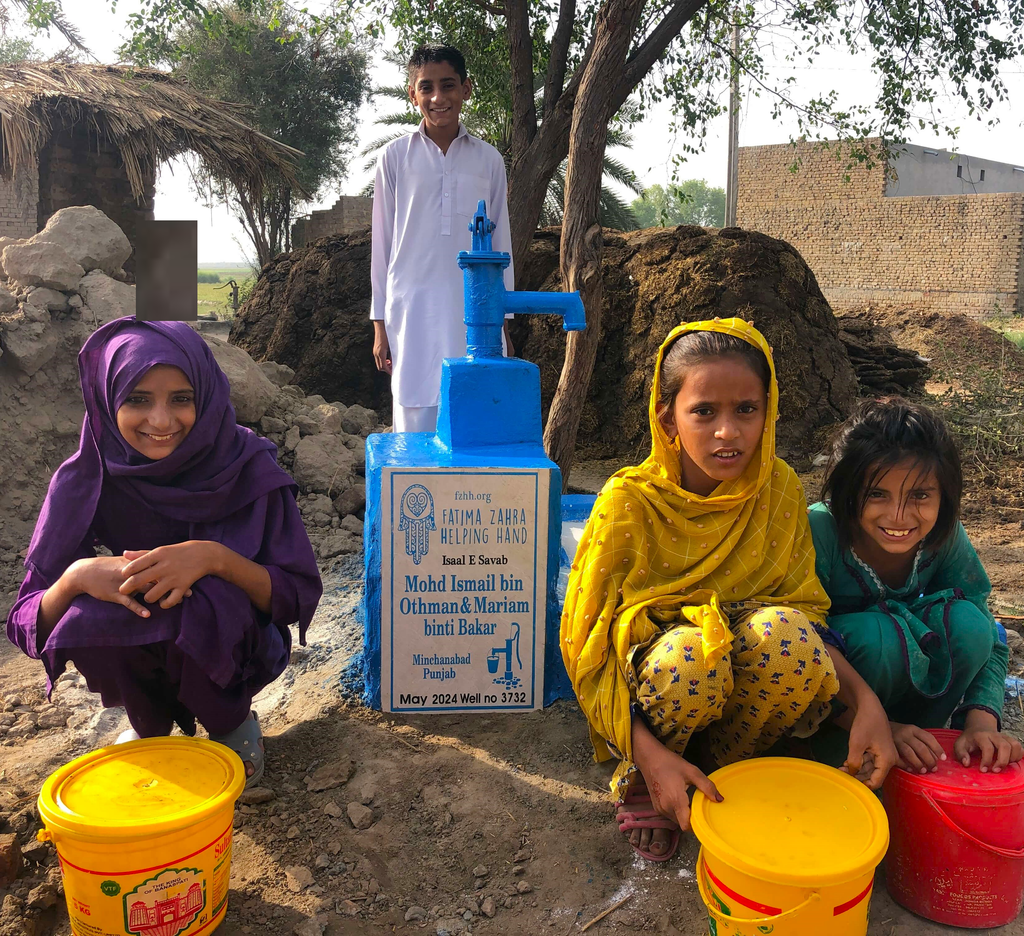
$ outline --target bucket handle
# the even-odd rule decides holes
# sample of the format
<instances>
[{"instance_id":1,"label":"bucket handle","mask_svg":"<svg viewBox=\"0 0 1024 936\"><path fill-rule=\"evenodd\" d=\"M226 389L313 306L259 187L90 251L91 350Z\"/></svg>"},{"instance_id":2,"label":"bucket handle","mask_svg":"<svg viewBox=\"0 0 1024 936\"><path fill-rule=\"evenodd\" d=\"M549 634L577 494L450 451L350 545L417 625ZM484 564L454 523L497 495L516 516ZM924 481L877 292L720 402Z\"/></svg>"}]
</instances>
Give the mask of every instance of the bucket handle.
<instances>
[{"instance_id":1,"label":"bucket handle","mask_svg":"<svg viewBox=\"0 0 1024 936\"><path fill-rule=\"evenodd\" d=\"M718 922L752 927L769 925L773 926L781 922L792 918L812 904L820 900L820 893L815 891L800 904L795 907L776 915L757 918L738 918L721 913L715 905L714 899L708 891L702 849L698 857L697 870L697 881L700 894L709 914Z\"/></svg>"},{"instance_id":2,"label":"bucket handle","mask_svg":"<svg viewBox=\"0 0 1024 936\"><path fill-rule=\"evenodd\" d=\"M929 793L922 792L924 799L935 809L942 821L948 828L982 849L998 856L1016 860L1024 859L1024 848L1016 849L1009 849L997 846L984 842L965 830L955 822Z\"/></svg>"}]
</instances>

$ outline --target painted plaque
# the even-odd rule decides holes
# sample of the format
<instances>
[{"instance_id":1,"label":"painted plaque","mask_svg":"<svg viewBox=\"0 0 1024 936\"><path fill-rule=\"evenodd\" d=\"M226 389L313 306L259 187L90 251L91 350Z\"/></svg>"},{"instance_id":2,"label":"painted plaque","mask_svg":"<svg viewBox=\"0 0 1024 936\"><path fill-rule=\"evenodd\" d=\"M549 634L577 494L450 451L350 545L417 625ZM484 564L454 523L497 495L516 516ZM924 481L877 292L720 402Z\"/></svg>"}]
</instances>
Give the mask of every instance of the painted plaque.
<instances>
[{"instance_id":1,"label":"painted plaque","mask_svg":"<svg viewBox=\"0 0 1024 936\"><path fill-rule=\"evenodd\" d=\"M424 712L534 710L542 707L547 561L549 470L391 468L382 471L381 703L383 711Z\"/></svg>"}]
</instances>

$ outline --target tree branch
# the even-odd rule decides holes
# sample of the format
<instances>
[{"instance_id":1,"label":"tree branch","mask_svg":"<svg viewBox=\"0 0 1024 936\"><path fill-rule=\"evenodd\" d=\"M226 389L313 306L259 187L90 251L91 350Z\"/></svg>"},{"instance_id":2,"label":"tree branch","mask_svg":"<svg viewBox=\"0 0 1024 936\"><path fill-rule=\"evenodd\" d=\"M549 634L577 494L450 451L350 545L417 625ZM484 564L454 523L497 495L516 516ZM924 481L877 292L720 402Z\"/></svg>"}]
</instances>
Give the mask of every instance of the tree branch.
<instances>
[{"instance_id":1,"label":"tree branch","mask_svg":"<svg viewBox=\"0 0 1024 936\"><path fill-rule=\"evenodd\" d=\"M613 90L612 98L615 103L614 113L625 102L636 87L645 77L673 40L678 36L685 25L702 9L708 5L708 0L677 0L658 25L641 45L627 60L620 80Z\"/></svg>"},{"instance_id":2,"label":"tree branch","mask_svg":"<svg viewBox=\"0 0 1024 936\"><path fill-rule=\"evenodd\" d=\"M543 114L545 118L550 114L563 91L576 8L576 0L561 0L557 22L551 43L548 70L543 97Z\"/></svg>"},{"instance_id":3,"label":"tree branch","mask_svg":"<svg viewBox=\"0 0 1024 936\"><path fill-rule=\"evenodd\" d=\"M502 17L506 15L506 11L501 6L491 3L486 0L469 0L470 4L494 16Z\"/></svg>"},{"instance_id":4,"label":"tree branch","mask_svg":"<svg viewBox=\"0 0 1024 936\"><path fill-rule=\"evenodd\" d=\"M537 122L534 92L533 57L533 43L529 19L528 0L505 0L505 16L510 55L512 110L512 138L511 143L513 152L524 152L536 134Z\"/></svg>"}]
</instances>

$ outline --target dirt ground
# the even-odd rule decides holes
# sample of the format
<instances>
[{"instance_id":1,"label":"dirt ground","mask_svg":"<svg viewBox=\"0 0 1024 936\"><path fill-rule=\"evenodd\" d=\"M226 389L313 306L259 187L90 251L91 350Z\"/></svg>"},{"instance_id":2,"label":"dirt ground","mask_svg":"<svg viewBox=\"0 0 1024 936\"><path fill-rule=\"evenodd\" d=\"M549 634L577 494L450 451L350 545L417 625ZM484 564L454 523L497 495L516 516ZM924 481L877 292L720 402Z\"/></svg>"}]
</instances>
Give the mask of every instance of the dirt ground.
<instances>
[{"instance_id":1,"label":"dirt ground","mask_svg":"<svg viewBox=\"0 0 1024 936\"><path fill-rule=\"evenodd\" d=\"M256 701L267 738L266 801L237 808L229 912L219 932L227 936L325 933L329 935L477 933L568 936L624 897L628 901L593 927L592 932L704 935L707 921L693 875L698 843L685 835L677 857L660 867L636 859L615 827L606 790L612 766L593 764L585 721L574 701L563 701L533 715L395 716L371 712L342 690L345 669L361 644L355 613L361 587L358 557L324 567L325 596L310 631L308 647L296 653L288 672ZM42 667L0 640L0 833L14 831L27 844L36 826L34 799L46 774L73 757L113 739L128 724L119 710L101 711L73 671L61 678L50 706L42 697ZM998 471L970 470L964 520L993 581L995 606L1000 611L1024 616L1024 499L1021 466L1008 465ZM48 845L3 898L0 936L65 936L70 932L62 898L50 908L25 910L23 902L48 904L37 885L56 882L55 857ZM932 936L962 932L917 919L890 900L880 873L871 908L870 936ZM593 463L579 467L572 482L579 489L595 489L616 465ZM1007 700L1007 725L1024 738L1024 702ZM0 617L14 594L0 587ZM1024 936L1020 919L1000 932ZM1013 654L1014 672L1021 673L1024 656ZM821 477L804 476L812 495Z\"/></svg>"}]
</instances>

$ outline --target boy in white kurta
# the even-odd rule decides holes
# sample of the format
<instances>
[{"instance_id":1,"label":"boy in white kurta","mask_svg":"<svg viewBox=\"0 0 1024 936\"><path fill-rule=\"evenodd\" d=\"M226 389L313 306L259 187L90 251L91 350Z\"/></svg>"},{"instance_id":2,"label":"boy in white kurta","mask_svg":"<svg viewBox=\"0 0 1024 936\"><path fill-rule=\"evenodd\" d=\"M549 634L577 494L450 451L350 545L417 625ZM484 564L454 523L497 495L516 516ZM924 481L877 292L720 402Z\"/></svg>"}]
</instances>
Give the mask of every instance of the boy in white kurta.
<instances>
[{"instance_id":1,"label":"boy in white kurta","mask_svg":"<svg viewBox=\"0 0 1024 936\"><path fill-rule=\"evenodd\" d=\"M486 201L488 215L495 224L492 249L511 252L505 165L499 152L491 145L469 134L459 120L460 109L472 90L462 54L449 46L420 46L409 61L410 98L424 116L417 131L389 143L379 158L374 186L371 265L372 295L371 317L375 330L374 355L378 369L392 374L394 432L433 432L436 428L442 359L466 355L463 274L457 263L458 251L471 249L470 223L481 198ZM511 264L504 276L507 289L514 288Z\"/></svg>"}]
</instances>

